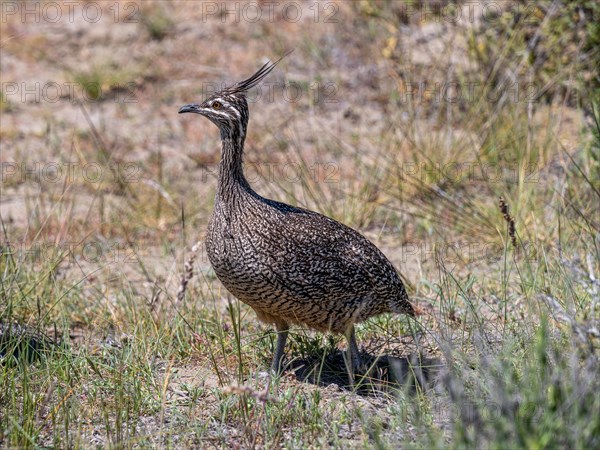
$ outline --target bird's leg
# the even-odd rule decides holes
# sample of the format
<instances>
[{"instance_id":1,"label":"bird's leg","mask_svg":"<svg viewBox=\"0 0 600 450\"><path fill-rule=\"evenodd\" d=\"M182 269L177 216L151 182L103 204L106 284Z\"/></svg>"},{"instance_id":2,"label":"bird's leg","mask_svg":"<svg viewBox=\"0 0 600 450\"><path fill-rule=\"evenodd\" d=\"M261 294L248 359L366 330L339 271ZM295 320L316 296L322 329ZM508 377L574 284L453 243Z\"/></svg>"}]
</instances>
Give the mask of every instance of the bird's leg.
<instances>
[{"instance_id":1,"label":"bird's leg","mask_svg":"<svg viewBox=\"0 0 600 450\"><path fill-rule=\"evenodd\" d=\"M352 325L345 331L345 335L348 344L348 348L344 358L351 382L353 383L353 375L355 370L362 370L362 363L356 339L354 325Z\"/></svg>"},{"instance_id":2,"label":"bird's leg","mask_svg":"<svg viewBox=\"0 0 600 450\"><path fill-rule=\"evenodd\" d=\"M277 332L278 334L277 343L271 367L272 372L276 375L279 375L281 370L281 364L284 353L289 328L287 323L283 322L277 322L276 325Z\"/></svg>"}]
</instances>

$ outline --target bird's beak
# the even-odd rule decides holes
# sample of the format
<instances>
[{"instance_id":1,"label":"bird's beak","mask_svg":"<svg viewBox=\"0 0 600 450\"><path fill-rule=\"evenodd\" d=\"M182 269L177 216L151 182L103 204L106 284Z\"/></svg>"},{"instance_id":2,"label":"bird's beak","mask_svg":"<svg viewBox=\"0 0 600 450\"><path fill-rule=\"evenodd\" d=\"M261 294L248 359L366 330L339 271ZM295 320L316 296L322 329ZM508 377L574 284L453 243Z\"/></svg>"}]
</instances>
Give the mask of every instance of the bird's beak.
<instances>
[{"instance_id":1,"label":"bird's beak","mask_svg":"<svg viewBox=\"0 0 600 450\"><path fill-rule=\"evenodd\" d=\"M179 113L199 113L199 111L200 105L196 104L188 104L190 105L186 105L180 108Z\"/></svg>"}]
</instances>

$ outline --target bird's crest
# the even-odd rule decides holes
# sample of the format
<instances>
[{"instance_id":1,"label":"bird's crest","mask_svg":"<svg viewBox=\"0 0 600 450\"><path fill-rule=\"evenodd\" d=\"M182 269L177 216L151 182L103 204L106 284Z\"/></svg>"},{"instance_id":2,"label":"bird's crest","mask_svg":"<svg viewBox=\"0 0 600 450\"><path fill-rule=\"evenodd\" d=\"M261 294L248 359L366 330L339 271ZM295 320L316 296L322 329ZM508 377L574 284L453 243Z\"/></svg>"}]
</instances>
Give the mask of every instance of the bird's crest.
<instances>
[{"instance_id":1,"label":"bird's crest","mask_svg":"<svg viewBox=\"0 0 600 450\"><path fill-rule=\"evenodd\" d=\"M221 93L228 95L241 94L245 94L247 91L256 86L273 70L281 60L290 54L294 50L291 50L285 54L280 58L274 62L269 61L265 64L255 73L251 76L245 80L241 81L230 87L224 89Z\"/></svg>"}]
</instances>

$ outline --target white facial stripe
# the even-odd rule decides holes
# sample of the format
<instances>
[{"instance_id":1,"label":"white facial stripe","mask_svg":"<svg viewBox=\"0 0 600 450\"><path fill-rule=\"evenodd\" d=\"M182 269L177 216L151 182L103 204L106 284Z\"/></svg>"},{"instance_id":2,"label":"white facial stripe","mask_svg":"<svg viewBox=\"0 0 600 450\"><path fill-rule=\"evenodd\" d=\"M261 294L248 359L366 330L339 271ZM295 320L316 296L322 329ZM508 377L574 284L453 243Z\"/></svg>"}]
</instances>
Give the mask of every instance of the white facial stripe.
<instances>
[{"instance_id":1,"label":"white facial stripe","mask_svg":"<svg viewBox=\"0 0 600 450\"><path fill-rule=\"evenodd\" d=\"M211 100L209 105L206 109L211 113L218 116L227 118L229 116L228 112L223 111L226 109L232 110L238 120L241 120L241 115L239 111L234 107L226 100L222 98L218 97ZM218 109L214 109L211 105L215 102L221 103L222 107Z\"/></svg>"},{"instance_id":2,"label":"white facial stripe","mask_svg":"<svg viewBox=\"0 0 600 450\"><path fill-rule=\"evenodd\" d=\"M229 118L229 116L226 112L218 110L215 110L211 108L205 108L213 115L217 115L225 118Z\"/></svg>"}]
</instances>

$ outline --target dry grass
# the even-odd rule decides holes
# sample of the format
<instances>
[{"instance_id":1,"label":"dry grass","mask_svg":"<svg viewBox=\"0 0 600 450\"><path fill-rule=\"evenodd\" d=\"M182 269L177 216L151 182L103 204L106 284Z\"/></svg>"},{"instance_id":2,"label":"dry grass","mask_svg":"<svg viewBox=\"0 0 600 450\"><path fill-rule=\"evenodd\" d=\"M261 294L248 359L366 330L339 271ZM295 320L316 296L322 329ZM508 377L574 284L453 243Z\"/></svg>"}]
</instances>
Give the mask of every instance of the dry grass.
<instances>
[{"instance_id":1,"label":"dry grass","mask_svg":"<svg viewBox=\"0 0 600 450\"><path fill-rule=\"evenodd\" d=\"M24 20L16 13L0 24L2 173L0 279L0 444L5 447L260 447L419 448L465 447L598 448L599 262L600 117L592 114L593 87L572 76L580 68L598 55L586 47L569 47L564 60L532 63L520 50L535 29L551 35L565 23L544 21L448 24L439 13L422 17L394 2L299 3L304 17L295 23L279 8L254 24L192 2L121 3L117 22L113 3L102 3L102 20L87 22L76 7L74 23ZM279 381L263 377L274 345L274 334L257 322L251 310L231 297L216 279L202 246L193 246L203 235L212 206L219 155L218 133L209 122L177 116L177 107L206 95L207 83L233 82L291 47L296 49L269 78L279 84L252 104L245 167L254 187L265 196L313 208L361 230L384 250L406 279L419 312L418 324L403 317L382 316L360 326L356 333L373 368L354 389L347 386L338 338L295 329L287 352L290 369ZM533 102L515 95L514 88L535 78L556 83ZM443 96L452 85L464 89L458 102ZM412 2L418 13L432 2ZM300 97L289 101L292 81ZM499 208L500 196L511 209Z\"/></svg>"}]
</instances>

